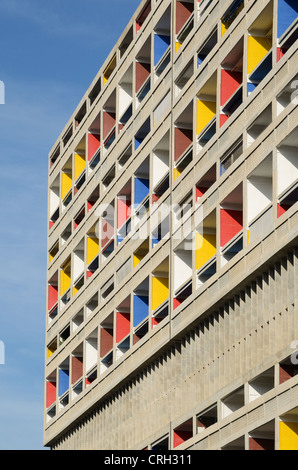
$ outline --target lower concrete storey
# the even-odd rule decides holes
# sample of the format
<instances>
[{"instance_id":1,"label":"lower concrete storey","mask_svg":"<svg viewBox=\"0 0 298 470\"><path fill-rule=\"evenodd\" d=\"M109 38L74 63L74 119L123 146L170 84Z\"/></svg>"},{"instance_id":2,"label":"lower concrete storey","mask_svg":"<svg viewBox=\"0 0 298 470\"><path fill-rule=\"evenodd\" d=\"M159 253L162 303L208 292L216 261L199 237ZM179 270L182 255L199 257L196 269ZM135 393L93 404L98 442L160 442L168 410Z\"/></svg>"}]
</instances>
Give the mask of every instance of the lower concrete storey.
<instances>
[{"instance_id":1,"label":"lower concrete storey","mask_svg":"<svg viewBox=\"0 0 298 470\"><path fill-rule=\"evenodd\" d=\"M295 347L298 335L296 291L298 268L298 249L289 247L283 253L265 264L246 282L234 289L232 294L217 304L217 308L204 315L174 338L150 359L141 361L137 373L131 372L131 377L117 382L118 377L113 374L105 377L106 389L114 390L91 407L92 411L85 411L84 418L71 423L74 416L67 412L58 419L68 430L62 438L53 436L53 448L81 448L122 449L147 448L164 435L168 435L167 447L174 448L174 438L171 434L171 429L176 429L181 441L180 426L194 419L191 429L193 436L188 445L201 445L201 435L196 436L195 427L201 431L204 426L197 426L195 422L212 422L212 429L229 429L236 415L235 423L243 422L242 435L255 429L255 424L266 425L267 419L280 418L291 411L287 406L298 400L294 397L282 407L282 398L294 393L296 389L290 385L296 383L294 361ZM273 403L271 397L278 397L279 405L274 409L278 416L266 413L262 410L258 419L253 421L252 427L246 428L245 422L253 411ZM94 402L99 398L100 388L93 388L91 396ZM228 445L228 437L223 437L214 445L221 447ZM54 429L54 425L47 428L48 439ZM287 279L286 287L282 289L282 279ZM211 426L202 432L209 434ZM141 347L138 352L145 358ZM199 404L195 411L193 403ZM137 365L137 355L133 363ZM215 406L218 410L210 412Z\"/></svg>"},{"instance_id":2,"label":"lower concrete storey","mask_svg":"<svg viewBox=\"0 0 298 470\"><path fill-rule=\"evenodd\" d=\"M262 398L257 398L251 404L239 409L239 411L231 412L230 418L223 419L222 422L211 426L206 430L202 430L194 437L179 446L179 450L293 450L297 450L298 446L298 380L297 376L288 383L278 386L271 392L265 393ZM289 409L289 400L294 408Z\"/></svg>"}]
</instances>

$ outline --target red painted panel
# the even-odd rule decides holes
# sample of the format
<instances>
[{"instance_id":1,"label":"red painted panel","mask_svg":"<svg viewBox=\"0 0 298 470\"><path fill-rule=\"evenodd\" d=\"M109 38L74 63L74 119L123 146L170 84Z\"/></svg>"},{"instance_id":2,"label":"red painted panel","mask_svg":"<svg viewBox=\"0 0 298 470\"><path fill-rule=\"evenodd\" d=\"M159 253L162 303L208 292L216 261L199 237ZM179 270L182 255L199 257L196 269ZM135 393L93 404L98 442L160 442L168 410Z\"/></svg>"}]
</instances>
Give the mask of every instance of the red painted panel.
<instances>
[{"instance_id":1,"label":"red painted panel","mask_svg":"<svg viewBox=\"0 0 298 470\"><path fill-rule=\"evenodd\" d=\"M175 309L179 307L181 304L182 303L180 299L179 301L179 298L174 298L173 304L173 308Z\"/></svg>"},{"instance_id":2,"label":"red painted panel","mask_svg":"<svg viewBox=\"0 0 298 470\"><path fill-rule=\"evenodd\" d=\"M298 366L293 364L282 364L280 365L279 374L279 383L281 384L285 382L291 378L298 374Z\"/></svg>"},{"instance_id":3,"label":"red painted panel","mask_svg":"<svg viewBox=\"0 0 298 470\"><path fill-rule=\"evenodd\" d=\"M113 329L103 328L101 328L101 333L100 352L100 356L103 357L112 349L113 345Z\"/></svg>"},{"instance_id":4,"label":"red painted panel","mask_svg":"<svg viewBox=\"0 0 298 470\"><path fill-rule=\"evenodd\" d=\"M192 433L188 431L174 431L174 447L176 447L181 444L183 443L192 437Z\"/></svg>"},{"instance_id":5,"label":"red painted panel","mask_svg":"<svg viewBox=\"0 0 298 470\"><path fill-rule=\"evenodd\" d=\"M95 379L91 378L86 378L85 381L85 385L86 387L94 382Z\"/></svg>"},{"instance_id":6,"label":"red painted panel","mask_svg":"<svg viewBox=\"0 0 298 470\"><path fill-rule=\"evenodd\" d=\"M88 161L90 161L95 153L98 149L100 146L100 136L95 134L91 134L91 132L88 136Z\"/></svg>"},{"instance_id":7,"label":"red painted panel","mask_svg":"<svg viewBox=\"0 0 298 470\"><path fill-rule=\"evenodd\" d=\"M249 438L249 450L254 450L252 451L261 450L275 450L274 447L274 440L269 439L253 438Z\"/></svg>"},{"instance_id":8,"label":"red painted panel","mask_svg":"<svg viewBox=\"0 0 298 470\"><path fill-rule=\"evenodd\" d=\"M206 425L201 421L198 419L197 422L197 427L202 429L206 429Z\"/></svg>"},{"instance_id":9,"label":"red painted panel","mask_svg":"<svg viewBox=\"0 0 298 470\"><path fill-rule=\"evenodd\" d=\"M140 339L137 335L133 335L133 345L135 345Z\"/></svg>"},{"instance_id":10,"label":"red painted panel","mask_svg":"<svg viewBox=\"0 0 298 470\"><path fill-rule=\"evenodd\" d=\"M282 48L278 47L277 50L277 62L279 62L282 58L284 56L285 52Z\"/></svg>"},{"instance_id":11,"label":"red painted panel","mask_svg":"<svg viewBox=\"0 0 298 470\"><path fill-rule=\"evenodd\" d=\"M210 187L206 187L198 186L196 188L196 195L197 199L203 196L205 193L209 188Z\"/></svg>"},{"instance_id":12,"label":"red painted panel","mask_svg":"<svg viewBox=\"0 0 298 470\"><path fill-rule=\"evenodd\" d=\"M220 229L221 233L220 238L221 242L221 246L223 246L227 243L238 233L242 230L243 226L243 216L242 211L231 210L227 210L221 209L220 213L221 225Z\"/></svg>"},{"instance_id":13,"label":"red painted panel","mask_svg":"<svg viewBox=\"0 0 298 470\"><path fill-rule=\"evenodd\" d=\"M160 324L163 319L162 317L160 318L156 317L152 317L152 327L154 327Z\"/></svg>"},{"instance_id":14,"label":"red painted panel","mask_svg":"<svg viewBox=\"0 0 298 470\"><path fill-rule=\"evenodd\" d=\"M107 136L108 136L115 124L115 117L116 117L115 113L105 111L103 115L103 140L105 140Z\"/></svg>"},{"instance_id":15,"label":"red painted panel","mask_svg":"<svg viewBox=\"0 0 298 470\"><path fill-rule=\"evenodd\" d=\"M107 221L103 220L102 225L102 247L104 247L113 236L114 234L114 229L112 225Z\"/></svg>"},{"instance_id":16,"label":"red painted panel","mask_svg":"<svg viewBox=\"0 0 298 470\"><path fill-rule=\"evenodd\" d=\"M74 384L77 380L81 378L83 374L83 362L82 358L76 357L72 357L72 384Z\"/></svg>"},{"instance_id":17,"label":"red painted panel","mask_svg":"<svg viewBox=\"0 0 298 470\"><path fill-rule=\"evenodd\" d=\"M193 10L193 5L190 3L186 3L179 1L177 1L176 8L176 34L178 34L182 27L186 22L189 17L190 17Z\"/></svg>"},{"instance_id":18,"label":"red painted panel","mask_svg":"<svg viewBox=\"0 0 298 470\"><path fill-rule=\"evenodd\" d=\"M117 228L121 227L128 218L129 218L131 210L131 202L129 199L122 197L124 198L119 197L117 201Z\"/></svg>"},{"instance_id":19,"label":"red painted panel","mask_svg":"<svg viewBox=\"0 0 298 470\"><path fill-rule=\"evenodd\" d=\"M291 206L289 205L281 204L277 204L277 216L278 218L284 214Z\"/></svg>"},{"instance_id":20,"label":"red painted panel","mask_svg":"<svg viewBox=\"0 0 298 470\"><path fill-rule=\"evenodd\" d=\"M117 312L116 317L116 342L118 343L125 337L129 334L130 330L130 313L127 313Z\"/></svg>"},{"instance_id":21,"label":"red painted panel","mask_svg":"<svg viewBox=\"0 0 298 470\"><path fill-rule=\"evenodd\" d=\"M242 81L242 73L238 72L234 72L225 70L221 70L221 98L220 103L222 107L238 88L241 85Z\"/></svg>"},{"instance_id":22,"label":"red painted panel","mask_svg":"<svg viewBox=\"0 0 298 470\"><path fill-rule=\"evenodd\" d=\"M149 0L141 12L136 20L136 31L138 32L149 14L151 10L151 0Z\"/></svg>"},{"instance_id":23,"label":"red painted panel","mask_svg":"<svg viewBox=\"0 0 298 470\"><path fill-rule=\"evenodd\" d=\"M56 400L56 382L50 382L48 381L46 385L46 406L47 408L53 404Z\"/></svg>"},{"instance_id":24,"label":"red painted panel","mask_svg":"<svg viewBox=\"0 0 298 470\"><path fill-rule=\"evenodd\" d=\"M144 63L136 62L136 92L138 92L141 87L144 83L150 74L150 64Z\"/></svg>"},{"instance_id":25,"label":"red painted panel","mask_svg":"<svg viewBox=\"0 0 298 470\"><path fill-rule=\"evenodd\" d=\"M221 127L226 123L229 118L229 116L224 114L220 114L220 127Z\"/></svg>"},{"instance_id":26,"label":"red painted panel","mask_svg":"<svg viewBox=\"0 0 298 470\"><path fill-rule=\"evenodd\" d=\"M58 299L58 288L57 286L49 285L48 288L48 309L51 310L53 306L57 303Z\"/></svg>"},{"instance_id":27,"label":"red painted panel","mask_svg":"<svg viewBox=\"0 0 298 470\"><path fill-rule=\"evenodd\" d=\"M176 162L179 158L185 151L190 145L192 143L193 137L192 130L190 129L182 129L175 127L175 149L174 158Z\"/></svg>"}]
</instances>

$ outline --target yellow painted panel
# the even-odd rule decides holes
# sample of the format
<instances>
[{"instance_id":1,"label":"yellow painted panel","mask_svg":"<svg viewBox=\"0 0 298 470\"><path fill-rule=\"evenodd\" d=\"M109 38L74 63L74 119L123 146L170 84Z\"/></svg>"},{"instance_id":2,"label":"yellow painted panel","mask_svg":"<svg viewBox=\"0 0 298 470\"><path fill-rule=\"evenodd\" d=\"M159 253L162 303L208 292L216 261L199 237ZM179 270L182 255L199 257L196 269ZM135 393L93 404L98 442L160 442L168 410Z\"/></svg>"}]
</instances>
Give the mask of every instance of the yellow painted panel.
<instances>
[{"instance_id":1,"label":"yellow painted panel","mask_svg":"<svg viewBox=\"0 0 298 470\"><path fill-rule=\"evenodd\" d=\"M244 7L244 0L237 8L233 13L232 9L231 8L228 16L226 16L225 22L223 18L222 22L222 37L228 29L239 14L243 9Z\"/></svg>"},{"instance_id":2,"label":"yellow painted panel","mask_svg":"<svg viewBox=\"0 0 298 470\"><path fill-rule=\"evenodd\" d=\"M174 171L174 180L178 179L181 174L181 173L178 168L175 168Z\"/></svg>"},{"instance_id":3,"label":"yellow painted panel","mask_svg":"<svg viewBox=\"0 0 298 470\"><path fill-rule=\"evenodd\" d=\"M197 100L197 134L200 134L202 131L213 118L216 114L216 102L208 101Z\"/></svg>"},{"instance_id":4,"label":"yellow painted panel","mask_svg":"<svg viewBox=\"0 0 298 470\"><path fill-rule=\"evenodd\" d=\"M200 269L204 264L216 254L216 234L207 234L201 235L203 234L198 233L196 237L196 270Z\"/></svg>"},{"instance_id":5,"label":"yellow painted panel","mask_svg":"<svg viewBox=\"0 0 298 470\"><path fill-rule=\"evenodd\" d=\"M176 42L176 51L177 53L180 48L182 44L178 42Z\"/></svg>"},{"instance_id":6,"label":"yellow painted panel","mask_svg":"<svg viewBox=\"0 0 298 470\"><path fill-rule=\"evenodd\" d=\"M74 163L75 167L75 182L81 174L85 168L86 163L85 160L85 155L75 154L75 159Z\"/></svg>"},{"instance_id":7,"label":"yellow painted panel","mask_svg":"<svg viewBox=\"0 0 298 470\"><path fill-rule=\"evenodd\" d=\"M53 350L52 352L48 347L47 349L47 358L51 357L51 355L53 354Z\"/></svg>"},{"instance_id":8,"label":"yellow painted panel","mask_svg":"<svg viewBox=\"0 0 298 470\"><path fill-rule=\"evenodd\" d=\"M152 280L152 309L153 311L161 305L164 301L168 299L169 295L169 285L168 278L163 278L153 277Z\"/></svg>"},{"instance_id":9,"label":"yellow painted panel","mask_svg":"<svg viewBox=\"0 0 298 470\"><path fill-rule=\"evenodd\" d=\"M112 59L107 67L104 72L103 76L104 80L104 85L108 80L109 78L116 66L116 54Z\"/></svg>"},{"instance_id":10,"label":"yellow painted panel","mask_svg":"<svg viewBox=\"0 0 298 470\"><path fill-rule=\"evenodd\" d=\"M99 251L99 242L98 238L87 237L87 259L86 261L88 266L94 258L98 255Z\"/></svg>"},{"instance_id":11,"label":"yellow painted panel","mask_svg":"<svg viewBox=\"0 0 298 470\"><path fill-rule=\"evenodd\" d=\"M250 232L248 229L247 234L247 245L249 245L250 237Z\"/></svg>"},{"instance_id":12,"label":"yellow painted panel","mask_svg":"<svg viewBox=\"0 0 298 470\"><path fill-rule=\"evenodd\" d=\"M63 200L64 198L70 190L72 186L72 175L64 172L62 174L62 181L61 196Z\"/></svg>"},{"instance_id":13,"label":"yellow painted panel","mask_svg":"<svg viewBox=\"0 0 298 470\"><path fill-rule=\"evenodd\" d=\"M298 423L292 422L280 422L280 450L298 450Z\"/></svg>"},{"instance_id":14,"label":"yellow painted panel","mask_svg":"<svg viewBox=\"0 0 298 470\"><path fill-rule=\"evenodd\" d=\"M269 51L271 49L272 45L271 41L265 37L258 37L248 36L248 63L247 67L248 67L247 73L250 74L261 61Z\"/></svg>"},{"instance_id":15,"label":"yellow painted panel","mask_svg":"<svg viewBox=\"0 0 298 470\"><path fill-rule=\"evenodd\" d=\"M134 253L133 255L133 259L134 267L136 267L143 259L147 254L149 251L149 242L148 240L142 244Z\"/></svg>"},{"instance_id":16,"label":"yellow painted panel","mask_svg":"<svg viewBox=\"0 0 298 470\"><path fill-rule=\"evenodd\" d=\"M143 257L144 256L137 255L139 254L134 253L134 261L133 259L134 267L135 267L142 261Z\"/></svg>"},{"instance_id":17,"label":"yellow painted panel","mask_svg":"<svg viewBox=\"0 0 298 470\"><path fill-rule=\"evenodd\" d=\"M222 21L221 34L223 36L225 34L228 28L228 26L224 23Z\"/></svg>"},{"instance_id":18,"label":"yellow painted panel","mask_svg":"<svg viewBox=\"0 0 298 470\"><path fill-rule=\"evenodd\" d=\"M62 269L60 273L60 294L61 296L65 294L65 292L69 289L71 284L70 265L66 265L68 266L63 268Z\"/></svg>"},{"instance_id":19,"label":"yellow painted panel","mask_svg":"<svg viewBox=\"0 0 298 470\"><path fill-rule=\"evenodd\" d=\"M75 286L73 288L73 298L75 296L79 289Z\"/></svg>"}]
</instances>

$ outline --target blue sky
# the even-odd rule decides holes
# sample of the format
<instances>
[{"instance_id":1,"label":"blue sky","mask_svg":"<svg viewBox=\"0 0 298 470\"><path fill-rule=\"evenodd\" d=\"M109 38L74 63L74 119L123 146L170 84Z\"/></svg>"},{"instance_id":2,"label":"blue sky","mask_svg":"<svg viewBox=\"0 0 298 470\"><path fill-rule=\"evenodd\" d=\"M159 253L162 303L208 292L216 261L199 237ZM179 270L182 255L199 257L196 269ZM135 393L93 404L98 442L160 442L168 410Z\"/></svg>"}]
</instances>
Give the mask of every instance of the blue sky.
<instances>
[{"instance_id":1,"label":"blue sky","mask_svg":"<svg viewBox=\"0 0 298 470\"><path fill-rule=\"evenodd\" d=\"M47 183L48 153L102 64L129 21L141 0L83 0L0 0L0 79L5 85L5 104L0 106L0 198L0 297L1 301L0 324L0 340L5 344L5 364L0 366L0 450L42 450L44 354L46 289Z\"/></svg>"}]
</instances>

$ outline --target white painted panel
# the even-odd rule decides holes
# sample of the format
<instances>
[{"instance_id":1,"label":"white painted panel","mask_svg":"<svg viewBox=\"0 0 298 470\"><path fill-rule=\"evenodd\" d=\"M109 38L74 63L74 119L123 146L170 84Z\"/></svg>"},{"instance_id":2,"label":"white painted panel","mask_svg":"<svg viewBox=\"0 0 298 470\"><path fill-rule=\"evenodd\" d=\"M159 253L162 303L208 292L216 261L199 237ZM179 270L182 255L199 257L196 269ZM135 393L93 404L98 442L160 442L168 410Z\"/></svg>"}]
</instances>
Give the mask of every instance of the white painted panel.
<instances>
[{"instance_id":1,"label":"white painted panel","mask_svg":"<svg viewBox=\"0 0 298 470\"><path fill-rule=\"evenodd\" d=\"M174 289L175 291L187 281L192 275L192 250L178 250L174 255Z\"/></svg>"},{"instance_id":2,"label":"white painted panel","mask_svg":"<svg viewBox=\"0 0 298 470\"><path fill-rule=\"evenodd\" d=\"M86 339L86 351L85 349L86 357L86 371L90 370L93 367L97 364L97 337L95 336L91 336Z\"/></svg>"},{"instance_id":3,"label":"white painted panel","mask_svg":"<svg viewBox=\"0 0 298 470\"><path fill-rule=\"evenodd\" d=\"M52 215L56 210L59 206L60 196L60 191L59 178L58 176L50 188L49 196L50 200L49 199L50 211L50 215Z\"/></svg>"},{"instance_id":4,"label":"white painted panel","mask_svg":"<svg viewBox=\"0 0 298 470\"><path fill-rule=\"evenodd\" d=\"M169 152L165 150L157 150L153 155L153 187L155 187L160 180L168 173L169 169Z\"/></svg>"},{"instance_id":5,"label":"white painted panel","mask_svg":"<svg viewBox=\"0 0 298 470\"><path fill-rule=\"evenodd\" d=\"M247 186L247 202L248 224L259 214L271 203L272 199L272 179L256 176L251 176L248 181Z\"/></svg>"},{"instance_id":6,"label":"white painted panel","mask_svg":"<svg viewBox=\"0 0 298 470\"><path fill-rule=\"evenodd\" d=\"M119 116L121 117L131 103L132 101L132 85L129 83L122 83L119 87Z\"/></svg>"},{"instance_id":7,"label":"white painted panel","mask_svg":"<svg viewBox=\"0 0 298 470\"><path fill-rule=\"evenodd\" d=\"M298 152L296 148L292 147L283 147L282 149L277 151L277 178L278 196L285 190L293 183L297 180L298 176Z\"/></svg>"},{"instance_id":8,"label":"white painted panel","mask_svg":"<svg viewBox=\"0 0 298 470\"><path fill-rule=\"evenodd\" d=\"M73 264L73 274L74 280L78 279L78 278L84 271L84 265L85 267L84 258L84 250L82 249L78 249L74 251Z\"/></svg>"}]
</instances>

